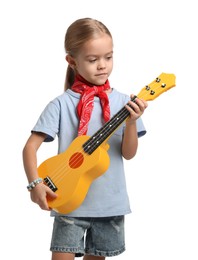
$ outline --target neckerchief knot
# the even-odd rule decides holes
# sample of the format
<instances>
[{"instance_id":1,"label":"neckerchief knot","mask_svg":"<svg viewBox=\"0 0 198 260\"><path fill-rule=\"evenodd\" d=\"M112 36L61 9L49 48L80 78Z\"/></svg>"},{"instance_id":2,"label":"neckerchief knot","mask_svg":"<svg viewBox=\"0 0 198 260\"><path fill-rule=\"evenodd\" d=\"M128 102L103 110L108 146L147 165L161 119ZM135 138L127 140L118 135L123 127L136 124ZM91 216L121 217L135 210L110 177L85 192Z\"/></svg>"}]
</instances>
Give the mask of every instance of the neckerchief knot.
<instances>
[{"instance_id":1,"label":"neckerchief knot","mask_svg":"<svg viewBox=\"0 0 198 260\"><path fill-rule=\"evenodd\" d=\"M96 86L88 82L82 77L78 74L75 79L74 83L71 88L74 91L81 94L81 97L77 107L77 112L80 122L79 120L78 136L82 135L86 135L88 128L88 124L90 120L92 112L94 105L94 96L98 96L100 99L104 121L107 122L110 118L110 113L109 100L107 95L105 91L106 90L110 89L109 81L107 80L104 85Z\"/></svg>"}]
</instances>

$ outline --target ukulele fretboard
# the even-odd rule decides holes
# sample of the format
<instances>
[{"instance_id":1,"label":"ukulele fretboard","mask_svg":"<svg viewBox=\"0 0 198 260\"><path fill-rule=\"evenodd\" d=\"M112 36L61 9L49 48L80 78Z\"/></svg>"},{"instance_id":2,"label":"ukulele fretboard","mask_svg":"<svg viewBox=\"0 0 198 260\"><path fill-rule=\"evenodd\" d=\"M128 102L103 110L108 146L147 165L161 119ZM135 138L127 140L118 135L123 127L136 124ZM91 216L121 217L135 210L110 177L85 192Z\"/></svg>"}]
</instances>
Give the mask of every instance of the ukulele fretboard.
<instances>
[{"instance_id":1,"label":"ukulele fretboard","mask_svg":"<svg viewBox=\"0 0 198 260\"><path fill-rule=\"evenodd\" d=\"M130 114L126 107L123 107L119 112L114 115L109 121L105 123L103 127L96 132L88 141L83 144L83 147L84 151L90 155L117 129L125 120L129 115ZM136 95L131 99L131 101L135 102Z\"/></svg>"}]
</instances>

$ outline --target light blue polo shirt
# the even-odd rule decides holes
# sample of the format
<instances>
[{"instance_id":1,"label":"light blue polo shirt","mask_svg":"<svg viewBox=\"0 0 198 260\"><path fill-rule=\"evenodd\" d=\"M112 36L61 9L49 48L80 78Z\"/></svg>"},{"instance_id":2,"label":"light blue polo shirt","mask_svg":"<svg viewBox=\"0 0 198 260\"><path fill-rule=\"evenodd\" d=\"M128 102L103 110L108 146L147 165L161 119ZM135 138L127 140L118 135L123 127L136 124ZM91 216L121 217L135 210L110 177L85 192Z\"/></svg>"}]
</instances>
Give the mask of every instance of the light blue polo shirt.
<instances>
[{"instance_id":1,"label":"light blue polo shirt","mask_svg":"<svg viewBox=\"0 0 198 260\"><path fill-rule=\"evenodd\" d=\"M124 215L131 212L129 200L126 187L125 173L124 171L123 158L121 154L121 149L122 137L125 125L123 122L113 134L108 141L110 147L108 151L110 158L110 164L108 170L102 175L93 181L91 185L84 201L77 209L67 215L75 217L104 217L120 215ZM53 141L57 135L58 137L58 153L64 152L69 146L73 140L77 135L78 125L79 121L76 112L76 108L80 98L80 94L68 89L67 91L53 100L45 107L32 131L41 132L47 134L46 142ZM93 136L104 124L102 116L102 111L99 98L95 96L94 101L94 107L89 124L87 136ZM111 117L126 105L130 98L128 95L121 93L114 88L111 93L108 95L110 104ZM137 131L138 137L145 135L146 131L141 118L137 119ZM52 210L51 215L53 216L59 214Z\"/></svg>"}]
</instances>

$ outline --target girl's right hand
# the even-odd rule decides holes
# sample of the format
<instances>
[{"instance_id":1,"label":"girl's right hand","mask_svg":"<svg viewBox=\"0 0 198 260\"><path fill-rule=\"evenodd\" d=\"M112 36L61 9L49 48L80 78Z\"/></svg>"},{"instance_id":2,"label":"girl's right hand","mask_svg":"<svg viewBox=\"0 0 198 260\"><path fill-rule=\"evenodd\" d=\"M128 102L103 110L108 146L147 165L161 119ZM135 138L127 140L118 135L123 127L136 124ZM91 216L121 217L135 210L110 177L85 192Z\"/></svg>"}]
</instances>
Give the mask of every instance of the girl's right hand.
<instances>
[{"instance_id":1,"label":"girl's right hand","mask_svg":"<svg viewBox=\"0 0 198 260\"><path fill-rule=\"evenodd\" d=\"M50 209L47 202L47 198L49 198L51 200L55 199L57 196L51 189L44 184L42 183L41 183L37 185L30 191L31 200L39 205L41 209L46 210L51 210L51 207Z\"/></svg>"}]
</instances>

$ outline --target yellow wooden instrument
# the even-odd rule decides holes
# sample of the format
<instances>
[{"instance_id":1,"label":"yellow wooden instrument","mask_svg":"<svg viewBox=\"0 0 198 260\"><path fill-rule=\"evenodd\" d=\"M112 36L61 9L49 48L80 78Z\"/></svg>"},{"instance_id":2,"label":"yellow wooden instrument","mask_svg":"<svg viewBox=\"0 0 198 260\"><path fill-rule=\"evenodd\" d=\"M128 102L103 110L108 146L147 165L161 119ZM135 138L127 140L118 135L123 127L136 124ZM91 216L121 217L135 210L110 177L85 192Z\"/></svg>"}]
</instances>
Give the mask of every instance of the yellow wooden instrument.
<instances>
[{"instance_id":1,"label":"yellow wooden instrument","mask_svg":"<svg viewBox=\"0 0 198 260\"><path fill-rule=\"evenodd\" d=\"M49 207L60 213L66 214L72 212L81 205L85 198L90 186L94 180L106 172L109 166L109 159L108 150L109 146L107 142L109 138L115 131L129 116L129 111L124 107L113 116L108 122L91 137L85 135L75 138L66 151L50 158L41 163L38 169L39 177L43 178L45 184L58 195L56 199L52 200L48 200ZM137 96L147 101L153 100L164 92L175 86L175 75L163 73L152 82L144 87ZM132 101L135 101L136 96L134 97Z\"/></svg>"}]
</instances>

